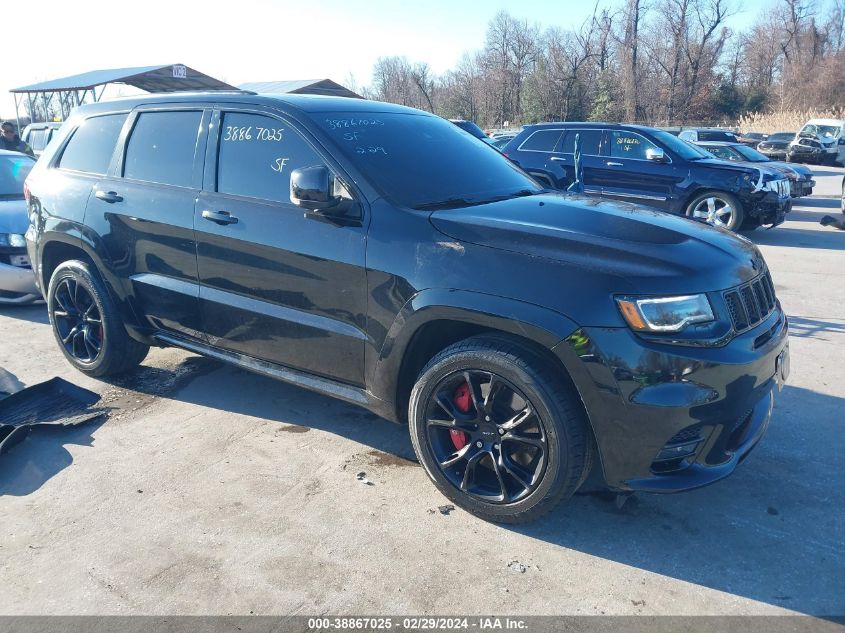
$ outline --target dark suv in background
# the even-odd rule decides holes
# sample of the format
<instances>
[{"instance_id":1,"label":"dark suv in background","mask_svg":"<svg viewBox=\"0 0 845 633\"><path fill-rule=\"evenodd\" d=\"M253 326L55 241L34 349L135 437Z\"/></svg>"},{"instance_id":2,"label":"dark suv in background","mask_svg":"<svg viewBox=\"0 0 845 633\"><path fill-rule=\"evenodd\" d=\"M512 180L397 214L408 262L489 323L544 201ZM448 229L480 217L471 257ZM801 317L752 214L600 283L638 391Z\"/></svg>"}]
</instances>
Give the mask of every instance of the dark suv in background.
<instances>
[{"instance_id":1,"label":"dark suv in background","mask_svg":"<svg viewBox=\"0 0 845 633\"><path fill-rule=\"evenodd\" d=\"M705 221L710 224L734 230L753 228L762 224L778 225L791 207L789 182L781 173L761 167L734 164L716 159L707 152L679 139L666 131L642 126L600 123L544 123L528 126L503 149L504 154L542 183L555 189L566 189L574 180L574 147L576 135L580 135L584 178L584 192L589 195L638 202L672 213L684 215Z\"/></svg>"},{"instance_id":2,"label":"dark suv in background","mask_svg":"<svg viewBox=\"0 0 845 633\"><path fill-rule=\"evenodd\" d=\"M30 219L27 244L57 342L70 364L92 377L132 370L153 346L176 346L361 405L390 420L407 423L418 459L436 486L458 505L492 521L521 522L537 517L586 483L618 491L673 492L705 485L729 475L762 437L770 418L774 394L788 372L787 324L764 260L754 245L723 230L633 205L549 193L515 165L442 118L412 109L364 100L299 95L261 96L243 92L147 96L83 106L76 111L27 179Z\"/></svg>"}]
</instances>

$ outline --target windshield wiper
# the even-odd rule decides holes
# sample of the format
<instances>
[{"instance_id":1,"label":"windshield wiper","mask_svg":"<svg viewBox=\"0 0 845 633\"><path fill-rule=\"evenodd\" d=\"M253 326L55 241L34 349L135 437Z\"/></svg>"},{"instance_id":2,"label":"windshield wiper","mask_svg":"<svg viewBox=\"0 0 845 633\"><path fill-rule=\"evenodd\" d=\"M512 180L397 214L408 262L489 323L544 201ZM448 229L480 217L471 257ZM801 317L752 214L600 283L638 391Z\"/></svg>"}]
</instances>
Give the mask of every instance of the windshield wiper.
<instances>
[{"instance_id":1,"label":"windshield wiper","mask_svg":"<svg viewBox=\"0 0 845 633\"><path fill-rule=\"evenodd\" d=\"M432 210L453 208L469 206L473 206L506 200L519 197L523 197L535 195L550 191L547 189L523 189L511 193L485 198L472 199L460 198L453 198L440 201L425 203L412 207L417 210Z\"/></svg>"},{"instance_id":2,"label":"windshield wiper","mask_svg":"<svg viewBox=\"0 0 845 633\"><path fill-rule=\"evenodd\" d=\"M479 203L475 201L463 198L452 198L443 200L419 204L411 208L418 210L433 210L454 208L466 206L471 206Z\"/></svg>"}]
</instances>

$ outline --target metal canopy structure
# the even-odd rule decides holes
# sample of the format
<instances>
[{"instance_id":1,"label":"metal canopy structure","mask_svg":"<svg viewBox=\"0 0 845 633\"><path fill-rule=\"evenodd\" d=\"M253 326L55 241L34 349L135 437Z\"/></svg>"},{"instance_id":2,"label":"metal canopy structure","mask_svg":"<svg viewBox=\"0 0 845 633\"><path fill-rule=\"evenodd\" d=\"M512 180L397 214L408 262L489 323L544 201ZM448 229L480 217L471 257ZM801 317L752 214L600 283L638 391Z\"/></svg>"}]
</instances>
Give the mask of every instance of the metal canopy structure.
<instances>
[{"instance_id":1,"label":"metal canopy structure","mask_svg":"<svg viewBox=\"0 0 845 633\"><path fill-rule=\"evenodd\" d=\"M16 116L19 120L18 106L24 99L28 100L32 113L34 103L40 101L46 110L57 98L63 118L67 118L71 110L89 99L95 102L99 100L108 84L122 84L132 86L150 92L165 92L219 90L236 90L238 88L181 64L97 70L12 89L16 108Z\"/></svg>"},{"instance_id":2,"label":"metal canopy structure","mask_svg":"<svg viewBox=\"0 0 845 633\"><path fill-rule=\"evenodd\" d=\"M364 99L364 97L330 79L311 79L305 80L271 81L243 83L239 87L240 89L255 92L261 94L313 94Z\"/></svg>"}]
</instances>

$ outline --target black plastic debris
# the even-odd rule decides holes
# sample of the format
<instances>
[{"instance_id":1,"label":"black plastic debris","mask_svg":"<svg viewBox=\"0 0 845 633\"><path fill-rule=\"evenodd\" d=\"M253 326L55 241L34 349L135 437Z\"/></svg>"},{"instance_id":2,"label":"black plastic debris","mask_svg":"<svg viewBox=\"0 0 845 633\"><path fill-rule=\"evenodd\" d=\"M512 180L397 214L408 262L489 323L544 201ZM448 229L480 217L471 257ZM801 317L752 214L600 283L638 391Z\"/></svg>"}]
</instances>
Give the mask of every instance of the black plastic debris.
<instances>
[{"instance_id":1,"label":"black plastic debris","mask_svg":"<svg viewBox=\"0 0 845 633\"><path fill-rule=\"evenodd\" d=\"M57 377L48 381L24 388L0 400L0 455L24 439L32 428L43 425L56 426L72 426L90 421L106 414L108 409L90 408L100 400L99 394L77 386Z\"/></svg>"},{"instance_id":2,"label":"black plastic debris","mask_svg":"<svg viewBox=\"0 0 845 633\"><path fill-rule=\"evenodd\" d=\"M845 230L845 219L837 219L830 215L826 215L820 219L819 223L823 226L831 226L834 228L841 230Z\"/></svg>"}]
</instances>

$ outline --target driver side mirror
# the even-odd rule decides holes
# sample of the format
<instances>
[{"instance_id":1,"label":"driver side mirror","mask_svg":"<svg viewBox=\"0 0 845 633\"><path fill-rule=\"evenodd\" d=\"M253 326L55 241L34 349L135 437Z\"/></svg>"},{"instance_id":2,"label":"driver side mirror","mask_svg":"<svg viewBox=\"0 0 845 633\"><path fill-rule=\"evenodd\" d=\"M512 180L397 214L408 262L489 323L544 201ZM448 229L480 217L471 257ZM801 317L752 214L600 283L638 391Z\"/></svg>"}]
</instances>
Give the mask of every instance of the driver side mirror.
<instances>
[{"instance_id":1,"label":"driver side mirror","mask_svg":"<svg viewBox=\"0 0 845 633\"><path fill-rule=\"evenodd\" d=\"M307 167L292 170L290 178L290 199L293 204L309 210L320 211L339 206L342 197L334 195L334 178L329 169L321 165L317 166Z\"/></svg>"},{"instance_id":2,"label":"driver side mirror","mask_svg":"<svg viewBox=\"0 0 845 633\"><path fill-rule=\"evenodd\" d=\"M662 163L667 161L663 149L659 148L647 148L646 151L646 160Z\"/></svg>"}]
</instances>

